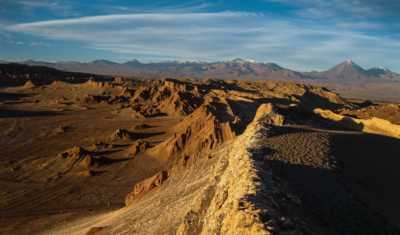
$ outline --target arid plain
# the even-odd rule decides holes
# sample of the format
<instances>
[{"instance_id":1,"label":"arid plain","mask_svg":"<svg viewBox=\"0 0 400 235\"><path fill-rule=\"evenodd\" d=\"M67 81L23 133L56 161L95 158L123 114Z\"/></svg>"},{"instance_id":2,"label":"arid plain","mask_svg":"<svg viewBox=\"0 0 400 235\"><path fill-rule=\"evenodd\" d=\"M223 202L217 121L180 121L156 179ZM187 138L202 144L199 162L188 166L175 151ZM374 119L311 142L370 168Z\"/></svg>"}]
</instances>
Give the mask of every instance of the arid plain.
<instances>
[{"instance_id":1,"label":"arid plain","mask_svg":"<svg viewBox=\"0 0 400 235\"><path fill-rule=\"evenodd\" d=\"M238 234L398 234L400 222L398 214L400 191L397 186L400 149L399 104L348 100L322 87L278 81L246 81L173 79L149 80L110 79L106 81L91 78L77 83L59 81L37 84L30 80L20 85L1 88L0 134L1 154L0 234L11 234Z\"/></svg>"}]
</instances>

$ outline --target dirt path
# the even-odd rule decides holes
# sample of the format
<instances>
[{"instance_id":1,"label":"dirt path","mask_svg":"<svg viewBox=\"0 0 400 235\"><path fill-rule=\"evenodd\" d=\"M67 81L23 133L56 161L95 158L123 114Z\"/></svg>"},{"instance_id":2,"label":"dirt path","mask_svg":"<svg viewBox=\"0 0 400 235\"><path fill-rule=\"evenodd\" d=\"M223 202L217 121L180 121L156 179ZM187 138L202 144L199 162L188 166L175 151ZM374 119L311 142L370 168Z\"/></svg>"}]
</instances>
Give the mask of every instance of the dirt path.
<instances>
[{"instance_id":1,"label":"dirt path","mask_svg":"<svg viewBox=\"0 0 400 235\"><path fill-rule=\"evenodd\" d=\"M311 128L297 129L283 127L276 129L263 144L269 153L266 157L265 167L271 167L275 182L283 192L281 196L274 198L286 212L284 216L290 221L292 229L301 227L302 222L308 224L307 229L312 234L396 234L400 231L393 226L399 222L399 218L391 208L399 208L398 191L393 189L396 181L400 176L395 169L398 161L400 142L395 139L381 136L342 131L331 131ZM394 223L389 226L388 221Z\"/></svg>"}]
</instances>

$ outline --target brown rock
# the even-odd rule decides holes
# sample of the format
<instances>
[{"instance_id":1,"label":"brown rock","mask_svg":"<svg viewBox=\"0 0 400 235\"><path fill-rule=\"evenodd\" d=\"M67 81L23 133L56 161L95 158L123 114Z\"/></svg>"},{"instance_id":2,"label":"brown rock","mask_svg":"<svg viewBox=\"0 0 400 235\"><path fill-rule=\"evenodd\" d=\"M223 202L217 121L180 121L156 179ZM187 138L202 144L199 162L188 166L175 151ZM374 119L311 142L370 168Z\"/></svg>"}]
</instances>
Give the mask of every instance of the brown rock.
<instances>
[{"instance_id":1,"label":"brown rock","mask_svg":"<svg viewBox=\"0 0 400 235\"><path fill-rule=\"evenodd\" d=\"M161 171L155 175L140 182L135 185L132 192L127 195L125 199L125 205L128 206L132 204L133 202L138 196L143 194L153 189L154 188L160 187L165 180L169 177L169 173L166 171Z\"/></svg>"},{"instance_id":2,"label":"brown rock","mask_svg":"<svg viewBox=\"0 0 400 235\"><path fill-rule=\"evenodd\" d=\"M95 235L110 234L110 227L108 226L105 226L101 227L94 227L90 228L90 230L85 234L88 235Z\"/></svg>"},{"instance_id":3,"label":"brown rock","mask_svg":"<svg viewBox=\"0 0 400 235\"><path fill-rule=\"evenodd\" d=\"M79 158L83 157L89 153L87 150L80 146L75 146L70 149L67 150L60 154L60 156L64 158L75 157Z\"/></svg>"},{"instance_id":4,"label":"brown rock","mask_svg":"<svg viewBox=\"0 0 400 235\"><path fill-rule=\"evenodd\" d=\"M279 126L282 126L284 122L284 118L282 115L278 114L274 111L273 105L270 103L266 103L268 104L264 104L260 105L257 111L253 121L256 122L262 122L268 124Z\"/></svg>"},{"instance_id":5,"label":"brown rock","mask_svg":"<svg viewBox=\"0 0 400 235\"><path fill-rule=\"evenodd\" d=\"M131 139L131 133L125 129L121 128L119 128L112 134L111 138L114 140L127 140Z\"/></svg>"},{"instance_id":6,"label":"brown rock","mask_svg":"<svg viewBox=\"0 0 400 235\"><path fill-rule=\"evenodd\" d=\"M144 151L150 147L150 144L146 141L139 139L133 144L129 147L129 154L133 156L133 157L140 153L144 152Z\"/></svg>"}]
</instances>

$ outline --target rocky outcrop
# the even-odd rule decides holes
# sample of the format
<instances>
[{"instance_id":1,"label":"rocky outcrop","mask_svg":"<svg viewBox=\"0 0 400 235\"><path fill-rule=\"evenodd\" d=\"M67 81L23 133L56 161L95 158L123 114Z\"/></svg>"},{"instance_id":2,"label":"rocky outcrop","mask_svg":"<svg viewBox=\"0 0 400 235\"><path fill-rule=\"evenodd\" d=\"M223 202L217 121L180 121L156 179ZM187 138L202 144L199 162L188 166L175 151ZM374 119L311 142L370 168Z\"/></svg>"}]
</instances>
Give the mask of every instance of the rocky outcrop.
<instances>
[{"instance_id":1,"label":"rocky outcrop","mask_svg":"<svg viewBox=\"0 0 400 235\"><path fill-rule=\"evenodd\" d=\"M29 80L25 82L23 86L23 89L32 89L36 87L36 85L30 80Z\"/></svg>"},{"instance_id":2,"label":"rocky outcrop","mask_svg":"<svg viewBox=\"0 0 400 235\"><path fill-rule=\"evenodd\" d=\"M118 104L125 103L127 104L129 100L128 97L123 96L111 95L112 96L104 95L85 95L82 100L84 103L93 104L97 104L101 103L108 104Z\"/></svg>"},{"instance_id":3,"label":"rocky outcrop","mask_svg":"<svg viewBox=\"0 0 400 235\"><path fill-rule=\"evenodd\" d=\"M304 93L299 99L300 101L298 105L301 109L308 112L312 112L315 108L319 108L335 110L341 108L345 103L345 101L340 97L336 94L325 89L321 88L317 88L311 87L312 88L307 88Z\"/></svg>"},{"instance_id":4,"label":"rocky outcrop","mask_svg":"<svg viewBox=\"0 0 400 235\"><path fill-rule=\"evenodd\" d=\"M128 150L129 154L131 157L135 157L138 154L143 152L147 149L151 147L150 146L149 142L142 140L138 139L135 143L130 146Z\"/></svg>"},{"instance_id":5,"label":"rocky outcrop","mask_svg":"<svg viewBox=\"0 0 400 235\"><path fill-rule=\"evenodd\" d=\"M96 81L91 79L89 79L89 80L81 85L82 86L83 86L87 88L95 89L104 88L111 88L113 87L111 83L107 82Z\"/></svg>"},{"instance_id":6,"label":"rocky outcrop","mask_svg":"<svg viewBox=\"0 0 400 235\"><path fill-rule=\"evenodd\" d=\"M133 134L129 131L125 129L121 128L119 128L111 135L111 139L115 141L118 140L129 140L133 138Z\"/></svg>"},{"instance_id":7,"label":"rocky outcrop","mask_svg":"<svg viewBox=\"0 0 400 235\"><path fill-rule=\"evenodd\" d=\"M132 192L131 192L126 196L125 201L125 205L128 206L132 204L136 198L137 198L149 191L155 188L160 187L163 183L165 181L168 179L169 173L166 171L161 171L153 176L142 181L134 185Z\"/></svg>"},{"instance_id":8,"label":"rocky outcrop","mask_svg":"<svg viewBox=\"0 0 400 235\"><path fill-rule=\"evenodd\" d=\"M366 120L349 117L337 114L329 110L325 110L318 108L314 110L314 114L315 113L323 118L330 120L348 129L358 131L362 131L368 133L383 135L392 137L396 138L400 138L400 125L393 124L389 121L382 119L374 117Z\"/></svg>"},{"instance_id":9,"label":"rocky outcrop","mask_svg":"<svg viewBox=\"0 0 400 235\"><path fill-rule=\"evenodd\" d=\"M180 123L175 128L175 134L164 142L152 149L153 154L158 154L162 152L164 157L169 158L178 154L187 155L200 155L200 153L205 153L215 148L220 144L226 141L233 139L235 135L235 133L231 127L230 120L231 117L218 114L217 106L215 106L208 104L210 105L204 105L198 108L198 109L188 116Z\"/></svg>"},{"instance_id":10,"label":"rocky outcrop","mask_svg":"<svg viewBox=\"0 0 400 235\"><path fill-rule=\"evenodd\" d=\"M167 79L163 81L142 81L130 89L123 91L123 95L129 98L130 107L146 117L153 117L163 113L168 118L155 118L149 121L131 121L132 129L117 129L111 137L115 140L129 140L122 143L112 142L116 147L112 149L106 144L97 145L93 148L105 152L112 152L111 157L129 153L134 159L119 159L127 162L108 168L122 171L114 174L104 173L112 179L121 179L125 186L129 184L125 201L126 207L116 211L95 216L89 220L83 219L80 226L65 226L65 231L75 231L88 228L87 223L93 228L93 232L102 231L97 228L107 227L104 233L127 234L301 234L314 234L306 228L313 226L314 221L308 222L309 217L303 216L303 211L292 217L292 209L298 210L303 202L297 197L292 197L290 188L282 184L277 172L281 167L294 168L291 172L301 175L303 171L321 172L327 169L308 168L316 161L322 168L328 164L333 154L328 150L331 145L329 135L312 134L318 127L320 119L313 116L309 126L305 127L303 120L308 119L311 115L290 119L290 115L296 116L300 106L309 114L319 107L336 109L348 104L335 94L324 89L293 83L289 84L273 82L250 82L220 81L216 80L187 82ZM346 117L351 128L357 129L365 124ZM343 121L343 117L322 112L318 113L339 122ZM86 156L87 152L81 149L66 154L66 159L73 155ZM97 154L93 154L88 165L91 170L97 159ZM281 162L273 162L275 155L289 156ZM166 131L156 138L146 137L157 131ZM175 126L162 126L164 121L174 120ZM323 156L319 159L313 159L314 150ZM294 181L304 185L310 181ZM143 159L142 167L135 168ZM324 132L322 127L315 132ZM328 173L336 174L333 168ZM304 216L310 213L307 207ZM319 194L310 193L311 198ZM273 163L277 166L271 171ZM142 123L151 123L151 127ZM147 139L149 143L139 139ZM105 169L104 164L99 170ZM125 165L132 168L124 169Z\"/></svg>"},{"instance_id":11,"label":"rocky outcrop","mask_svg":"<svg viewBox=\"0 0 400 235\"><path fill-rule=\"evenodd\" d=\"M74 146L74 147L63 152L58 155L65 161L61 161L55 164L55 170L59 169L59 176L72 173L73 174L77 174L81 176L87 176L91 175L90 167L94 164L94 159L92 153L85 149L79 146Z\"/></svg>"},{"instance_id":12,"label":"rocky outcrop","mask_svg":"<svg viewBox=\"0 0 400 235\"><path fill-rule=\"evenodd\" d=\"M369 119L373 117L379 118L387 120L396 125L400 125L400 105L398 104L377 103L375 104L370 101L366 101L359 104L355 104L356 108L340 110L339 114L356 118L361 119Z\"/></svg>"},{"instance_id":13,"label":"rocky outcrop","mask_svg":"<svg viewBox=\"0 0 400 235\"><path fill-rule=\"evenodd\" d=\"M281 115L275 112L273 105L270 103L266 103L268 104L262 104L258 107L257 111L253 120L253 123L262 122L265 124L280 126L282 126L284 123L284 116Z\"/></svg>"},{"instance_id":14,"label":"rocky outcrop","mask_svg":"<svg viewBox=\"0 0 400 235\"><path fill-rule=\"evenodd\" d=\"M135 93L131 98L131 102L134 109L147 117L160 115L179 116L186 116L195 110L202 102L202 97L198 88L196 85L178 80L167 79L164 81L155 81L147 83L144 83L138 87Z\"/></svg>"},{"instance_id":15,"label":"rocky outcrop","mask_svg":"<svg viewBox=\"0 0 400 235\"><path fill-rule=\"evenodd\" d=\"M217 164L226 164L226 166L217 166L215 174L220 176L220 181L216 188L215 193L205 216L201 234L270 234L262 220L262 215L263 211L256 205L254 199L259 193L261 180L257 172L256 161L251 152L264 137L262 130L269 125L282 125L283 117L276 113L271 104L263 104L258 109L253 121L248 126L243 134L239 136L230 146L229 155L227 158L228 162L221 161Z\"/></svg>"}]
</instances>

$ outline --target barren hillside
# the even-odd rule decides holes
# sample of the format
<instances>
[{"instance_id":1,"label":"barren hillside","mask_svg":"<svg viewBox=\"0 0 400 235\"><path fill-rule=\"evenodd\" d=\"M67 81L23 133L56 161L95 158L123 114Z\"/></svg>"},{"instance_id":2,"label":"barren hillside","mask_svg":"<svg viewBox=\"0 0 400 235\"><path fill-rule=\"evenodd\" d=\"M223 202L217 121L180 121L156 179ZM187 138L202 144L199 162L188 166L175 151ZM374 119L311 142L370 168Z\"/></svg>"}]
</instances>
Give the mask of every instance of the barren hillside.
<instances>
[{"instance_id":1,"label":"barren hillside","mask_svg":"<svg viewBox=\"0 0 400 235\"><path fill-rule=\"evenodd\" d=\"M101 82L92 80L74 84L56 80L52 84L38 85L30 81L18 87L5 87L0 90L0 188L0 234L400 234L400 218L397 214L400 192L397 186L400 143L397 135L388 135L387 128L397 129L400 122L396 105L351 102L324 88L287 82L267 81L178 80L172 79L145 81L117 79ZM369 118L380 118L370 135Z\"/></svg>"}]
</instances>

